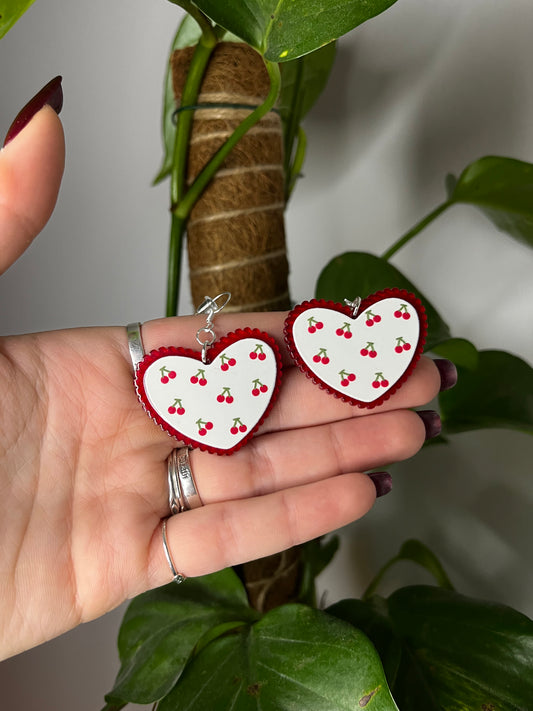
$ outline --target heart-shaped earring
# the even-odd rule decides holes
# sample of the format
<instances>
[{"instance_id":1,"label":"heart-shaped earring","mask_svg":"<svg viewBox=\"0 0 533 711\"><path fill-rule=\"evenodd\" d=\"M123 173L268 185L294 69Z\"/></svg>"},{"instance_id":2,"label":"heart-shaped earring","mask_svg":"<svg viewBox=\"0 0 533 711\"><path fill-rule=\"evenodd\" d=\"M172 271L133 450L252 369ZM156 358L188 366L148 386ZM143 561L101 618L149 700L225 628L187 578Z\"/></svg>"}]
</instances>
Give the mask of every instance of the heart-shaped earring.
<instances>
[{"instance_id":1,"label":"heart-shaped earring","mask_svg":"<svg viewBox=\"0 0 533 711\"><path fill-rule=\"evenodd\" d=\"M229 333L218 341L213 330L213 317L229 302L230 294L225 293L213 298L207 297L195 313L206 314L207 322L195 335L203 350L198 351L172 346L154 350L140 361L135 374L135 385L139 399L149 416L169 434L185 443L211 453L231 454L244 445L254 434L270 412L278 393L281 376L281 359L277 343L267 333L248 328Z\"/></svg>"},{"instance_id":2,"label":"heart-shaped earring","mask_svg":"<svg viewBox=\"0 0 533 711\"><path fill-rule=\"evenodd\" d=\"M301 370L319 386L344 401L362 408L373 408L388 399L409 377L421 355L427 334L427 320L424 308L419 299L408 291L397 289L387 289L371 295L364 299L346 300L344 304L321 300L306 301L292 309L285 323L285 337L290 353Z\"/></svg>"}]
</instances>

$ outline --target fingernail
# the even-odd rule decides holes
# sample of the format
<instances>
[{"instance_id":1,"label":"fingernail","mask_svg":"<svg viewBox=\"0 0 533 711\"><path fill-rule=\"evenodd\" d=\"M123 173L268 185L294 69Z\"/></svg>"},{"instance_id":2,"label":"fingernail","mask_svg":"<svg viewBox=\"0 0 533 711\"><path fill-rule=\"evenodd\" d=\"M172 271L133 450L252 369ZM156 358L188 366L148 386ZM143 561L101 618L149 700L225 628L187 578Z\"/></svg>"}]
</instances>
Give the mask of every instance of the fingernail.
<instances>
[{"instance_id":1,"label":"fingernail","mask_svg":"<svg viewBox=\"0 0 533 711\"><path fill-rule=\"evenodd\" d=\"M416 413L422 420L424 424L426 432L426 439L431 439L439 435L442 429L442 425L440 417L438 413L432 410L424 410L420 411L416 411Z\"/></svg>"},{"instance_id":2,"label":"fingernail","mask_svg":"<svg viewBox=\"0 0 533 711\"><path fill-rule=\"evenodd\" d=\"M383 496L390 492L392 488L392 478L388 472L373 472L368 474L369 478L371 479L374 484L376 491L376 496L379 497Z\"/></svg>"},{"instance_id":3,"label":"fingernail","mask_svg":"<svg viewBox=\"0 0 533 711\"><path fill-rule=\"evenodd\" d=\"M46 105L50 106L59 114L62 108L63 103L62 80L62 76L58 76L53 79L31 99L19 113L13 122L6 135L3 146L4 147L16 137L30 121L34 117L36 113Z\"/></svg>"},{"instance_id":4,"label":"fingernail","mask_svg":"<svg viewBox=\"0 0 533 711\"><path fill-rule=\"evenodd\" d=\"M442 392L451 389L456 385L458 377L456 366L450 361L446 359L434 359L434 363L439 371L441 379L441 384L440 391Z\"/></svg>"}]
</instances>

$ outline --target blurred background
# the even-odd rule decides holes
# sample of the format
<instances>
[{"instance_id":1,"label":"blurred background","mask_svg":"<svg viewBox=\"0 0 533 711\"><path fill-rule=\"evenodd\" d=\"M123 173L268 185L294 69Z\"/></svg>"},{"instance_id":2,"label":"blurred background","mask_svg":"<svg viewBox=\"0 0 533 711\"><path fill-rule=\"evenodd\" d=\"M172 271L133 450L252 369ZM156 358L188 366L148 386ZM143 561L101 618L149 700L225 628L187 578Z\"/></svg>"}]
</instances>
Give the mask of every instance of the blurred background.
<instances>
[{"instance_id":1,"label":"blurred background","mask_svg":"<svg viewBox=\"0 0 533 711\"><path fill-rule=\"evenodd\" d=\"M329 87L305 124L310 144L307 161L286 215L293 301L311 297L320 269L335 255L354 248L379 254L445 197L444 178L485 154L503 155L533 162L533 42L533 4L527 0L447 0L403 0L341 41ZM90 3L39 0L0 43L0 132L5 133L18 110L54 75L63 74L65 101L62 117L67 139L67 164L58 206L48 226L27 253L0 280L0 334L147 320L164 314L168 226L168 183L151 188L161 158L160 119L163 82L168 51L182 11L164 0L94 0ZM375 572L409 536L421 539L438 554L459 592L500 601L533 616L533 552L531 527L533 438L517 432L486 431L455 436L449 446L427 447L414 459L393 467L394 490L362 520L341 531L342 548L319 582L328 603L361 593ZM533 364L533 251L499 232L474 208L455 206L392 260L431 300L451 326L454 335L471 339L478 348L506 349ZM27 711L93 711L100 708L119 668L115 642L124 607L49 643L0 664L1 707ZM406 563L387 579L389 586L430 581ZM186 278L182 287L181 314L191 311Z\"/></svg>"}]
</instances>

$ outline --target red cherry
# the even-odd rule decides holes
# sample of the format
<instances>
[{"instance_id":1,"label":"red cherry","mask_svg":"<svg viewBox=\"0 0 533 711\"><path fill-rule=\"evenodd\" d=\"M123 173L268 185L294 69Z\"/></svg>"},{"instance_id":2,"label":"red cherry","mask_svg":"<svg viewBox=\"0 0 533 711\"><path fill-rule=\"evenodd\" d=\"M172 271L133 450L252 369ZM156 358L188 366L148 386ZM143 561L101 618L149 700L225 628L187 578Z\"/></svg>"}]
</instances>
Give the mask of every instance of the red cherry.
<instances>
[{"instance_id":1,"label":"red cherry","mask_svg":"<svg viewBox=\"0 0 533 711\"><path fill-rule=\"evenodd\" d=\"M200 386L204 387L207 383L207 380L205 378L201 378L199 381Z\"/></svg>"},{"instance_id":2,"label":"red cherry","mask_svg":"<svg viewBox=\"0 0 533 711\"><path fill-rule=\"evenodd\" d=\"M213 427L213 423L211 422L207 422L205 425L205 426L207 430L211 430Z\"/></svg>"},{"instance_id":3,"label":"red cherry","mask_svg":"<svg viewBox=\"0 0 533 711\"><path fill-rule=\"evenodd\" d=\"M364 348L362 350L361 348L360 355L364 357L368 355L369 353L368 349Z\"/></svg>"},{"instance_id":4,"label":"red cherry","mask_svg":"<svg viewBox=\"0 0 533 711\"><path fill-rule=\"evenodd\" d=\"M341 386L346 387L349 385L349 380L347 379L343 379L341 382Z\"/></svg>"},{"instance_id":5,"label":"red cherry","mask_svg":"<svg viewBox=\"0 0 533 711\"><path fill-rule=\"evenodd\" d=\"M247 426L245 425L240 425L239 429L241 433L242 432L246 432L247 430Z\"/></svg>"},{"instance_id":6,"label":"red cherry","mask_svg":"<svg viewBox=\"0 0 533 711\"><path fill-rule=\"evenodd\" d=\"M351 372L348 376L348 380L352 382L355 381L356 377L356 375L352 373Z\"/></svg>"},{"instance_id":7,"label":"red cherry","mask_svg":"<svg viewBox=\"0 0 533 711\"><path fill-rule=\"evenodd\" d=\"M180 415L181 415L185 414L185 409L183 407L179 407L177 410L177 414Z\"/></svg>"},{"instance_id":8,"label":"red cherry","mask_svg":"<svg viewBox=\"0 0 533 711\"><path fill-rule=\"evenodd\" d=\"M171 415L176 413L176 408L174 406L170 406L169 408L168 406L168 413L171 414Z\"/></svg>"},{"instance_id":9,"label":"red cherry","mask_svg":"<svg viewBox=\"0 0 533 711\"><path fill-rule=\"evenodd\" d=\"M403 346L403 348L406 352L407 351L411 349L411 344L407 343L406 342Z\"/></svg>"},{"instance_id":10,"label":"red cherry","mask_svg":"<svg viewBox=\"0 0 533 711\"><path fill-rule=\"evenodd\" d=\"M395 352L398 353L402 353L403 351L403 347L400 345L399 345L395 347Z\"/></svg>"},{"instance_id":11,"label":"red cherry","mask_svg":"<svg viewBox=\"0 0 533 711\"><path fill-rule=\"evenodd\" d=\"M224 371L224 372L229 370L229 366L228 363L224 362L221 366L221 370Z\"/></svg>"},{"instance_id":12,"label":"red cherry","mask_svg":"<svg viewBox=\"0 0 533 711\"><path fill-rule=\"evenodd\" d=\"M198 383L198 378L197 376L193 376L190 378L190 382L193 384L194 384Z\"/></svg>"},{"instance_id":13,"label":"red cherry","mask_svg":"<svg viewBox=\"0 0 533 711\"><path fill-rule=\"evenodd\" d=\"M169 378L166 376L162 376L161 379L161 383L166 384L169 382Z\"/></svg>"},{"instance_id":14,"label":"red cherry","mask_svg":"<svg viewBox=\"0 0 533 711\"><path fill-rule=\"evenodd\" d=\"M316 327L314 326L310 326L308 327L308 331L311 335L312 334L316 332Z\"/></svg>"},{"instance_id":15,"label":"red cherry","mask_svg":"<svg viewBox=\"0 0 533 711\"><path fill-rule=\"evenodd\" d=\"M374 388L379 388L380 386L380 385L379 381L374 381L372 384Z\"/></svg>"},{"instance_id":16,"label":"red cherry","mask_svg":"<svg viewBox=\"0 0 533 711\"><path fill-rule=\"evenodd\" d=\"M262 393L266 393L268 390L268 386L264 384L260 386L260 389Z\"/></svg>"},{"instance_id":17,"label":"red cherry","mask_svg":"<svg viewBox=\"0 0 533 711\"><path fill-rule=\"evenodd\" d=\"M344 333L344 337L347 339L351 339L352 337L352 333L351 331L347 331Z\"/></svg>"},{"instance_id":18,"label":"red cherry","mask_svg":"<svg viewBox=\"0 0 533 711\"><path fill-rule=\"evenodd\" d=\"M394 316L397 318L401 318L402 316L402 312L398 310L394 312Z\"/></svg>"},{"instance_id":19,"label":"red cherry","mask_svg":"<svg viewBox=\"0 0 533 711\"><path fill-rule=\"evenodd\" d=\"M236 359L234 358L230 358L228 362L229 366L233 367L234 366L236 365Z\"/></svg>"},{"instance_id":20,"label":"red cherry","mask_svg":"<svg viewBox=\"0 0 533 711\"><path fill-rule=\"evenodd\" d=\"M252 391L252 395L255 397L259 396L260 392L261 391L257 388L254 388Z\"/></svg>"},{"instance_id":21,"label":"red cherry","mask_svg":"<svg viewBox=\"0 0 533 711\"><path fill-rule=\"evenodd\" d=\"M316 364L317 363L321 362L321 357L319 355L315 355L314 357L313 355L313 360Z\"/></svg>"},{"instance_id":22,"label":"red cherry","mask_svg":"<svg viewBox=\"0 0 533 711\"><path fill-rule=\"evenodd\" d=\"M324 325L323 322L317 322L315 325L318 330L322 329Z\"/></svg>"},{"instance_id":23,"label":"red cherry","mask_svg":"<svg viewBox=\"0 0 533 711\"><path fill-rule=\"evenodd\" d=\"M230 429L231 434L236 435L238 432L238 428L234 426Z\"/></svg>"},{"instance_id":24,"label":"red cherry","mask_svg":"<svg viewBox=\"0 0 533 711\"><path fill-rule=\"evenodd\" d=\"M379 323L381 320L381 316L379 315L375 315L373 318L375 323Z\"/></svg>"},{"instance_id":25,"label":"red cherry","mask_svg":"<svg viewBox=\"0 0 533 711\"><path fill-rule=\"evenodd\" d=\"M207 430L203 428L201 428L198 434L201 436L205 436L207 434Z\"/></svg>"},{"instance_id":26,"label":"red cherry","mask_svg":"<svg viewBox=\"0 0 533 711\"><path fill-rule=\"evenodd\" d=\"M259 360L264 361L266 358L266 354L261 352L258 356Z\"/></svg>"},{"instance_id":27,"label":"red cherry","mask_svg":"<svg viewBox=\"0 0 533 711\"><path fill-rule=\"evenodd\" d=\"M226 397L221 394L217 396L217 401L220 403L224 402Z\"/></svg>"},{"instance_id":28,"label":"red cherry","mask_svg":"<svg viewBox=\"0 0 533 711\"><path fill-rule=\"evenodd\" d=\"M176 378L176 372L174 371L170 371L168 374L169 378L173 379Z\"/></svg>"},{"instance_id":29,"label":"red cherry","mask_svg":"<svg viewBox=\"0 0 533 711\"><path fill-rule=\"evenodd\" d=\"M375 351L370 351L369 355L372 359L373 358L377 357L377 351L373 350Z\"/></svg>"},{"instance_id":30,"label":"red cherry","mask_svg":"<svg viewBox=\"0 0 533 711\"><path fill-rule=\"evenodd\" d=\"M403 315L403 319L405 320L409 320L411 316L410 315L408 312L404 312Z\"/></svg>"},{"instance_id":31,"label":"red cherry","mask_svg":"<svg viewBox=\"0 0 533 711\"><path fill-rule=\"evenodd\" d=\"M381 387L388 387L389 385L389 381L385 379L381 381Z\"/></svg>"},{"instance_id":32,"label":"red cherry","mask_svg":"<svg viewBox=\"0 0 533 711\"><path fill-rule=\"evenodd\" d=\"M330 362L330 361L329 357L325 356L323 357L322 358L322 363L326 365Z\"/></svg>"},{"instance_id":33,"label":"red cherry","mask_svg":"<svg viewBox=\"0 0 533 711\"><path fill-rule=\"evenodd\" d=\"M249 354L251 359L253 360L257 359L257 354L256 352L252 352Z\"/></svg>"},{"instance_id":34,"label":"red cherry","mask_svg":"<svg viewBox=\"0 0 533 711\"><path fill-rule=\"evenodd\" d=\"M366 325L369 326L369 327L374 325L374 321L372 319L368 319L366 322Z\"/></svg>"},{"instance_id":35,"label":"red cherry","mask_svg":"<svg viewBox=\"0 0 533 711\"><path fill-rule=\"evenodd\" d=\"M229 404L231 404L234 400L233 396L227 396L226 398L226 402Z\"/></svg>"},{"instance_id":36,"label":"red cherry","mask_svg":"<svg viewBox=\"0 0 533 711\"><path fill-rule=\"evenodd\" d=\"M336 331L336 335L339 336L343 336L344 332L345 331L341 328L338 328Z\"/></svg>"}]
</instances>

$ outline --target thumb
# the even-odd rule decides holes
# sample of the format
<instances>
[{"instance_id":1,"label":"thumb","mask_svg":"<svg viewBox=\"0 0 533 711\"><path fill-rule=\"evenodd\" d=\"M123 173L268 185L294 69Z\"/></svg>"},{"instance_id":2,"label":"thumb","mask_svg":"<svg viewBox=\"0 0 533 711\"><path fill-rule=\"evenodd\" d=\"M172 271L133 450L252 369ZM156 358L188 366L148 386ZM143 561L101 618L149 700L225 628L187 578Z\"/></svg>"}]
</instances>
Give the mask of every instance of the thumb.
<instances>
[{"instance_id":1,"label":"thumb","mask_svg":"<svg viewBox=\"0 0 533 711\"><path fill-rule=\"evenodd\" d=\"M63 173L65 152L63 129L56 112L61 102L57 103L57 93L61 91L59 77L55 82L56 101L51 105L44 99L32 117L13 135L13 126L8 135L5 146L0 152L0 274L6 270L28 247L47 222L55 206ZM34 106L40 92L21 113L17 119Z\"/></svg>"}]
</instances>

